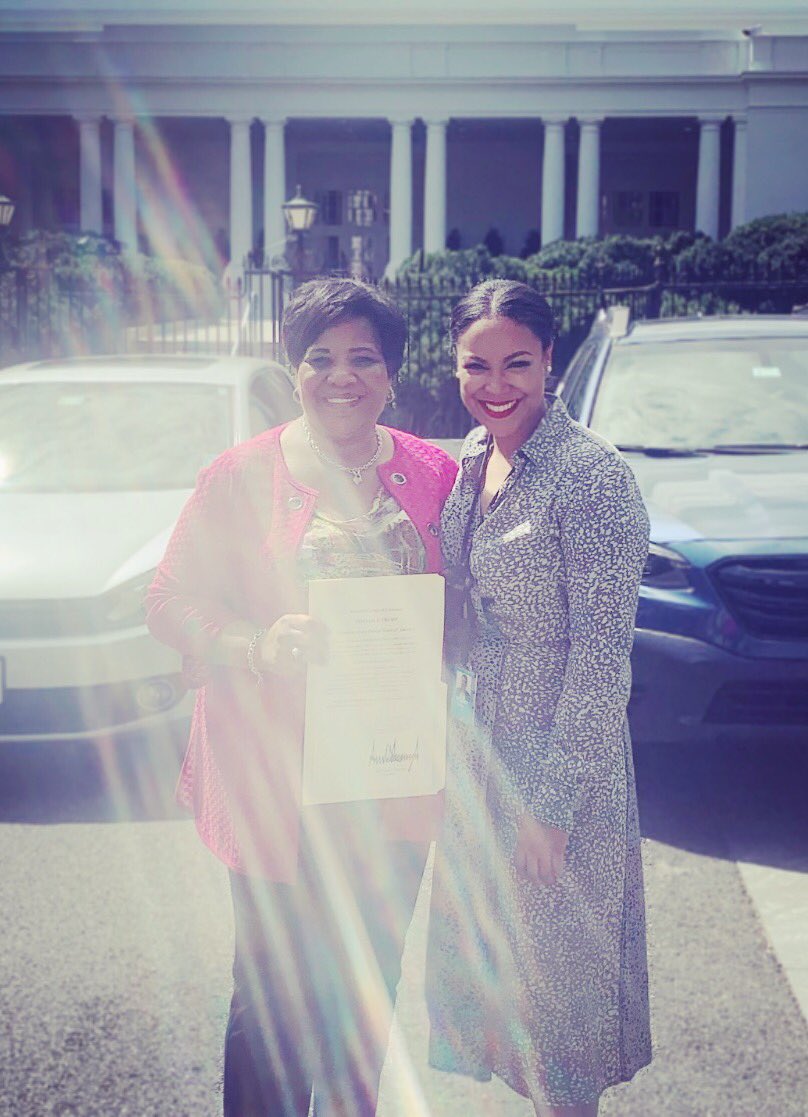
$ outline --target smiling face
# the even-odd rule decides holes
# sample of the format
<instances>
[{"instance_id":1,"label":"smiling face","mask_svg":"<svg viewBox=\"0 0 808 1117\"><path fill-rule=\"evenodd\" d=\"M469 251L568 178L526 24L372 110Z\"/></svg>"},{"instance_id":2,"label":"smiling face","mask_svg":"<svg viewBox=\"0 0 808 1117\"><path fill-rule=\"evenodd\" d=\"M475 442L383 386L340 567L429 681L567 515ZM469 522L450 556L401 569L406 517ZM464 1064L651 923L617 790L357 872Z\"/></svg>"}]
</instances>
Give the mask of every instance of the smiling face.
<instances>
[{"instance_id":1,"label":"smiling face","mask_svg":"<svg viewBox=\"0 0 808 1117\"><path fill-rule=\"evenodd\" d=\"M353 318L331 327L318 336L308 348L297 370L297 378L302 408L310 428L337 443L368 436L373 429L385 405L390 379L376 332L366 318Z\"/></svg>"},{"instance_id":2,"label":"smiling face","mask_svg":"<svg viewBox=\"0 0 808 1117\"><path fill-rule=\"evenodd\" d=\"M485 426L495 438L500 449L506 454L513 452L530 436L543 414L545 379L552 352L552 344L545 350L540 339L526 326L506 317L480 318L457 338L457 373L462 401L472 417Z\"/></svg>"}]
</instances>

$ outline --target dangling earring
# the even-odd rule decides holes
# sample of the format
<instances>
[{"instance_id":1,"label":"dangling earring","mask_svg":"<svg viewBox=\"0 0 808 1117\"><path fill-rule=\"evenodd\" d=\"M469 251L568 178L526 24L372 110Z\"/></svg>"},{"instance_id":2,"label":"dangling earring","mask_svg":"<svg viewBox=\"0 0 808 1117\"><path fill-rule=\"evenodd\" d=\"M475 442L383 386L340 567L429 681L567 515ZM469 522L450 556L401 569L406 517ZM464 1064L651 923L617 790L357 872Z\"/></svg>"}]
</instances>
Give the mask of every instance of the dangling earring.
<instances>
[{"instance_id":1,"label":"dangling earring","mask_svg":"<svg viewBox=\"0 0 808 1117\"><path fill-rule=\"evenodd\" d=\"M552 371L553 367L551 363L548 363L545 368L545 373L548 375L552 373Z\"/></svg>"},{"instance_id":2,"label":"dangling earring","mask_svg":"<svg viewBox=\"0 0 808 1117\"><path fill-rule=\"evenodd\" d=\"M396 399L395 389L392 384L391 384L388 390L386 401L391 408L395 407Z\"/></svg>"},{"instance_id":3,"label":"dangling earring","mask_svg":"<svg viewBox=\"0 0 808 1117\"><path fill-rule=\"evenodd\" d=\"M292 393L292 397L296 403L301 404L301 399L299 389L299 387L296 383Z\"/></svg>"}]
</instances>

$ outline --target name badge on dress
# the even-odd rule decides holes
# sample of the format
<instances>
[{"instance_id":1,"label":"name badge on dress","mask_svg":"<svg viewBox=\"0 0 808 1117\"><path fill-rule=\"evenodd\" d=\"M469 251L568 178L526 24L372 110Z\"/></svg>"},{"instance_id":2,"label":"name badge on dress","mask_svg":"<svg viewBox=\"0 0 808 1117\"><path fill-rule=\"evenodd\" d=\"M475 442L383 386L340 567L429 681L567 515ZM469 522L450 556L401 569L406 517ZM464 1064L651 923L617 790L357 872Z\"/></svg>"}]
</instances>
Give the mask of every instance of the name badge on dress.
<instances>
[{"instance_id":1,"label":"name badge on dress","mask_svg":"<svg viewBox=\"0 0 808 1117\"><path fill-rule=\"evenodd\" d=\"M474 724L475 718L477 683L477 676L475 672L466 667L459 667L454 669L454 678L450 706L450 713L453 718L465 724Z\"/></svg>"}]
</instances>

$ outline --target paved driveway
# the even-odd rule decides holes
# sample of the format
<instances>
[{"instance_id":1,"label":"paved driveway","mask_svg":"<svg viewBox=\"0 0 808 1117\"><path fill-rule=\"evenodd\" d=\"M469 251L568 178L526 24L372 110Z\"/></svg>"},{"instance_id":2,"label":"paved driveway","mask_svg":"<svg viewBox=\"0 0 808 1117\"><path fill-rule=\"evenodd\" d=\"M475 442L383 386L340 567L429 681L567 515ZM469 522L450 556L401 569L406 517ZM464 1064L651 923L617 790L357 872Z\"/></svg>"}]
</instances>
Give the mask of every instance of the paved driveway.
<instances>
[{"instance_id":1,"label":"paved driveway","mask_svg":"<svg viewBox=\"0 0 808 1117\"><path fill-rule=\"evenodd\" d=\"M192 825L171 813L167 778L148 780L135 792L142 766L92 768L80 749L4 750L0 755L0 1110L3 1117L214 1117L219 1111L220 1046L228 1006L231 927L225 872L198 844ZM800 990L799 966L786 958L786 972L773 946L805 943L805 921L795 910L808 879L808 832L804 802L808 757L805 750L737 750L727 746L709 755L681 751L638 757L647 878L656 1059L632 1086L612 1090L601 1108L605 1117L804 1117L808 1109L808 1031L790 981ZM421 996L427 881L408 942L396 1030L383 1081L379 1117L532 1117L529 1105L499 1084L481 1086L425 1067L426 1023Z\"/></svg>"}]
</instances>

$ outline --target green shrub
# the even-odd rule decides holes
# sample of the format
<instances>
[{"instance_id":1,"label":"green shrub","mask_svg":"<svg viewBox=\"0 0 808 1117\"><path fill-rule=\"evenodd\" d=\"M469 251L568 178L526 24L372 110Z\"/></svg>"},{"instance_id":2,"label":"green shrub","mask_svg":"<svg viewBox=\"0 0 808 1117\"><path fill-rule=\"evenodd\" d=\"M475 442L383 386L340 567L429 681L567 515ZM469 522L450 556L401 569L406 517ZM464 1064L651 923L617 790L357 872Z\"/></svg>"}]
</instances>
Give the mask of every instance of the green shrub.
<instances>
[{"instance_id":1,"label":"green shrub","mask_svg":"<svg viewBox=\"0 0 808 1117\"><path fill-rule=\"evenodd\" d=\"M181 319L218 317L223 311L223 296L215 276L204 267L181 260L158 259L135 253L123 253L118 243L96 234L35 231L23 235L7 247L12 269L0 278L0 361L5 363L43 352L65 353L113 352L123 348L123 331L129 326ZM26 302L25 314L20 317L16 302L19 282ZM21 322L24 336L18 335L17 322Z\"/></svg>"},{"instance_id":2,"label":"green shrub","mask_svg":"<svg viewBox=\"0 0 808 1117\"><path fill-rule=\"evenodd\" d=\"M658 239L660 254L663 260L670 261L699 240L706 239L703 233L681 230L677 230Z\"/></svg>"},{"instance_id":3,"label":"green shrub","mask_svg":"<svg viewBox=\"0 0 808 1117\"><path fill-rule=\"evenodd\" d=\"M407 280L428 281L456 286L471 286L483 279L498 277L524 279L526 275L526 261L505 255L493 256L483 244L467 249L427 254L417 252L403 263L397 274L397 280Z\"/></svg>"},{"instance_id":4,"label":"green shrub","mask_svg":"<svg viewBox=\"0 0 808 1117\"><path fill-rule=\"evenodd\" d=\"M536 269L551 270L559 268L573 269L579 267L584 256L595 241L595 238L582 238L571 241L556 241L539 250L534 256L529 258L530 265Z\"/></svg>"},{"instance_id":5,"label":"green shrub","mask_svg":"<svg viewBox=\"0 0 808 1117\"><path fill-rule=\"evenodd\" d=\"M653 282L654 264L658 251L658 244L655 240L635 238L622 235L609 237L593 242L580 263L580 277L583 282L608 286L630 286Z\"/></svg>"},{"instance_id":6,"label":"green shrub","mask_svg":"<svg viewBox=\"0 0 808 1117\"><path fill-rule=\"evenodd\" d=\"M463 434L469 421L459 404L448 343L450 307L467 289L485 278L502 277L527 282L545 294L555 310L560 332L554 356L555 370L560 373L589 330L602 298L608 303L628 302L635 317L652 313L653 297L661 295L659 313L665 316L736 313L741 311L788 312L793 302L808 297L808 214L762 218L739 228L718 244L700 233L677 231L664 237L638 238L615 236L555 242L524 259L492 254L483 246L409 258L398 273L404 287L394 293L409 316L411 351L399 391L399 422L422 434ZM799 281L807 285L804 296L795 288L770 293L754 285L755 278L773 274L773 278ZM652 287L657 277L662 279L661 291ZM665 286L666 282L679 284L674 291Z\"/></svg>"},{"instance_id":7,"label":"green shrub","mask_svg":"<svg viewBox=\"0 0 808 1117\"><path fill-rule=\"evenodd\" d=\"M4 363L38 353L45 346L68 353L113 348L117 342L121 307L125 301L126 274L116 245L102 237L90 234L77 236L65 233L31 232L8 245L8 253L13 269L0 278L0 359ZM16 301L21 280L26 313L19 317ZM18 320L25 336L16 334Z\"/></svg>"},{"instance_id":8,"label":"green shrub","mask_svg":"<svg viewBox=\"0 0 808 1117\"><path fill-rule=\"evenodd\" d=\"M131 322L168 319L180 316L205 317L221 311L222 296L216 277L204 266L181 260L156 258L137 253L124 253L117 242L96 234L34 231L22 236L8 248L12 266L23 267L30 273L41 272L44 288L46 279L55 299L68 296L81 299L87 307L96 306L99 313Z\"/></svg>"},{"instance_id":9,"label":"green shrub","mask_svg":"<svg viewBox=\"0 0 808 1117\"><path fill-rule=\"evenodd\" d=\"M562 268L572 275L578 285L597 287L634 286L654 282L657 259L664 261L671 257L671 242L662 238L637 238L621 235L615 235L603 239L585 238L567 242L555 242L527 260L527 264L533 274L539 274L544 271L555 271ZM682 234L690 239L679 243L690 244L693 239L689 234Z\"/></svg>"},{"instance_id":10,"label":"green shrub","mask_svg":"<svg viewBox=\"0 0 808 1117\"><path fill-rule=\"evenodd\" d=\"M722 243L735 260L753 266L769 253L776 252L778 247L787 243L803 245L803 252L808 252L808 213L775 215L756 219L732 231Z\"/></svg>"},{"instance_id":11,"label":"green shrub","mask_svg":"<svg viewBox=\"0 0 808 1117\"><path fill-rule=\"evenodd\" d=\"M765 273L773 274L783 280L805 280L808 275L808 235L803 235L793 232L763 249L758 259L759 264Z\"/></svg>"},{"instance_id":12,"label":"green shrub","mask_svg":"<svg viewBox=\"0 0 808 1117\"><path fill-rule=\"evenodd\" d=\"M707 238L701 238L677 254L672 261L671 276L678 281L703 282L720 279L725 276L734 261L722 243L717 243Z\"/></svg>"},{"instance_id":13,"label":"green shrub","mask_svg":"<svg viewBox=\"0 0 808 1117\"><path fill-rule=\"evenodd\" d=\"M127 270L130 321L142 322L171 320L177 318L207 318L220 315L223 310L223 295L221 287L213 273L203 266L183 260L136 255L124 258Z\"/></svg>"},{"instance_id":14,"label":"green shrub","mask_svg":"<svg viewBox=\"0 0 808 1117\"><path fill-rule=\"evenodd\" d=\"M725 314L736 314L741 312L741 306L732 300L710 292L690 295L667 291L663 291L660 310L661 317L680 317L701 315L705 316Z\"/></svg>"}]
</instances>

